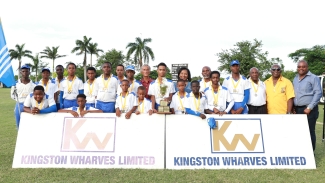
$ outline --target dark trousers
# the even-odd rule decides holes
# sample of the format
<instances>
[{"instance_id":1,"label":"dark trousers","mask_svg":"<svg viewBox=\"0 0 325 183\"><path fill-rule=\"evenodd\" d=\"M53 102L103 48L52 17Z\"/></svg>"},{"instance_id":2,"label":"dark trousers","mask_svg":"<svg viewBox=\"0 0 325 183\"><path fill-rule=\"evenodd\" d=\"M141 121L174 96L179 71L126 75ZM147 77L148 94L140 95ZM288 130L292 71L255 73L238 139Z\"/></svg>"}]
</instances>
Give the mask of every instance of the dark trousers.
<instances>
[{"instance_id":1,"label":"dark trousers","mask_svg":"<svg viewBox=\"0 0 325 183\"><path fill-rule=\"evenodd\" d=\"M267 114L266 105L258 106L247 105L249 110L248 113L249 114Z\"/></svg>"},{"instance_id":2,"label":"dark trousers","mask_svg":"<svg viewBox=\"0 0 325 183\"><path fill-rule=\"evenodd\" d=\"M316 122L318 118L319 115L318 106L317 104L311 111L309 115L307 115L308 122L310 134L312 144L313 148L314 151L316 147L316 135L315 130ZM304 114L304 110L308 107L307 106L303 106L301 107L295 106L295 110L297 114Z\"/></svg>"}]
</instances>

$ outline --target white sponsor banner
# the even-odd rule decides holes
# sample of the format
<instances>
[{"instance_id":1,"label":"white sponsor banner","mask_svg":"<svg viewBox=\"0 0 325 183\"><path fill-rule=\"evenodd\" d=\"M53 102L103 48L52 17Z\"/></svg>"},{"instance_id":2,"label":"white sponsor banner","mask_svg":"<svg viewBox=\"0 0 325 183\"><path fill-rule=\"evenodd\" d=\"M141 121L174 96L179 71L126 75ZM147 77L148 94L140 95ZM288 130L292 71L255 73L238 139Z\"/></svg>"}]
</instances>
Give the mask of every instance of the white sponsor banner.
<instances>
[{"instance_id":1,"label":"white sponsor banner","mask_svg":"<svg viewBox=\"0 0 325 183\"><path fill-rule=\"evenodd\" d=\"M217 121L218 128L211 130L207 121L195 116L189 115L170 115L166 117L166 168L169 169L316 169L310 137L307 117L304 115L226 115L222 116L214 115L207 115L207 118L212 117Z\"/></svg>"},{"instance_id":2,"label":"white sponsor banner","mask_svg":"<svg viewBox=\"0 0 325 183\"><path fill-rule=\"evenodd\" d=\"M164 127L165 115L132 115L130 120L125 119L124 115L115 118L115 114L89 113L83 118L73 118L70 114L62 113L53 113L42 115L34 115L26 113L22 113L13 162L13 168L133 168L160 169L164 169Z\"/></svg>"}]
</instances>

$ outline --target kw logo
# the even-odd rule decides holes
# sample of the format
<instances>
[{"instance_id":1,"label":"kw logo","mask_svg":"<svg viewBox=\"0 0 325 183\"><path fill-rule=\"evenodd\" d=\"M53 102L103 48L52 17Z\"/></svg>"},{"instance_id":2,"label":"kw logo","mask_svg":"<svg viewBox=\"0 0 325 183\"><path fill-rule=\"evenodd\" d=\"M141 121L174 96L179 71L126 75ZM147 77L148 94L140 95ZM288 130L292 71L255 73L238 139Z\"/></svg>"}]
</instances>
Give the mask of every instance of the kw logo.
<instances>
[{"instance_id":1,"label":"kw logo","mask_svg":"<svg viewBox=\"0 0 325 183\"><path fill-rule=\"evenodd\" d=\"M211 129L212 152L220 152L224 153L227 152L231 152L235 153L242 152L251 153L264 152L263 139L261 135L261 125L260 120L252 119L250 120L238 120L218 122L217 127L219 128ZM223 124L219 127L220 122Z\"/></svg>"},{"instance_id":2,"label":"kw logo","mask_svg":"<svg viewBox=\"0 0 325 183\"><path fill-rule=\"evenodd\" d=\"M114 151L114 140L115 140L113 135L115 130L115 120L111 122L106 120L108 118L90 118L76 119L66 118L64 124L63 136L62 141L61 151L90 151L94 152L101 151Z\"/></svg>"}]
</instances>

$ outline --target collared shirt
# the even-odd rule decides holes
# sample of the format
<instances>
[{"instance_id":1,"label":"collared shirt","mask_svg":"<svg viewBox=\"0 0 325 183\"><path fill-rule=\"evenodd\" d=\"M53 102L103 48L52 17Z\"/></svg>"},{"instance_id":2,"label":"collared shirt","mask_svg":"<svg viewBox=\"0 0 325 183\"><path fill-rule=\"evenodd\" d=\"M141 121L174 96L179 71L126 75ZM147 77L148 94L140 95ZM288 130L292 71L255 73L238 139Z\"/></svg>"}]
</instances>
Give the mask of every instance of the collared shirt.
<instances>
[{"instance_id":1,"label":"collared shirt","mask_svg":"<svg viewBox=\"0 0 325 183\"><path fill-rule=\"evenodd\" d=\"M230 76L227 77L223 82L222 86L226 87L227 88L234 99L234 102L243 102L244 96L244 92L246 89L250 89L250 85L246 77L239 75L240 80L239 78L237 81L235 80Z\"/></svg>"},{"instance_id":2,"label":"collared shirt","mask_svg":"<svg viewBox=\"0 0 325 183\"><path fill-rule=\"evenodd\" d=\"M133 81L134 82L129 84L129 88L128 91L130 92L134 92L136 95L137 97L137 90L139 86L142 86L141 82L134 79ZM121 93L122 92L121 83L120 83L118 88L117 93Z\"/></svg>"},{"instance_id":3,"label":"collared shirt","mask_svg":"<svg viewBox=\"0 0 325 183\"><path fill-rule=\"evenodd\" d=\"M146 81L142 78L140 81L142 85L146 88L146 93L145 98L150 99L151 99L149 95L148 94L149 87L151 82L153 81L155 81L151 78L150 77L148 81Z\"/></svg>"},{"instance_id":4,"label":"collared shirt","mask_svg":"<svg viewBox=\"0 0 325 183\"><path fill-rule=\"evenodd\" d=\"M319 78L315 75L308 71L307 75L299 81L299 75L297 74L294 79L293 82L294 89L295 94L294 105L297 106L307 106L311 109L313 109L318 103L322 95L321 85L320 82Z\"/></svg>"},{"instance_id":5,"label":"collared shirt","mask_svg":"<svg viewBox=\"0 0 325 183\"><path fill-rule=\"evenodd\" d=\"M148 95L154 95L155 97L155 101L158 105L159 104L161 103L159 102L165 98L169 97L169 94L171 94L175 93L175 90L174 85L171 80L169 80L165 78L163 78L162 83L160 86L158 79L155 80L151 82L150 87L149 85ZM160 87L163 84L167 87L166 92L165 91L164 96Z\"/></svg>"},{"instance_id":6,"label":"collared shirt","mask_svg":"<svg viewBox=\"0 0 325 183\"><path fill-rule=\"evenodd\" d=\"M106 89L104 83L109 80L107 79L106 81L103 77L103 75L102 75L97 78L95 84L98 86L96 86L98 89L97 100L103 102L115 102L116 98L116 95L118 87L119 82L117 77L113 75L110 76L109 81Z\"/></svg>"},{"instance_id":7,"label":"collared shirt","mask_svg":"<svg viewBox=\"0 0 325 183\"><path fill-rule=\"evenodd\" d=\"M170 108L173 108L176 115L177 114L183 114L182 112L183 110L185 115L185 108L184 103L185 105L185 100L187 94L189 94L185 92L184 97L179 96L179 92L177 92L173 95L172 100L170 106Z\"/></svg>"},{"instance_id":8,"label":"collared shirt","mask_svg":"<svg viewBox=\"0 0 325 183\"><path fill-rule=\"evenodd\" d=\"M204 91L207 87L211 86L212 82L211 84L211 81L205 82L204 78L199 82L200 86L200 90L198 91L203 92L204 92Z\"/></svg>"},{"instance_id":9,"label":"collared shirt","mask_svg":"<svg viewBox=\"0 0 325 183\"><path fill-rule=\"evenodd\" d=\"M50 98L48 95L44 95L43 100L39 104L34 98L33 93L30 93L27 97L25 101L24 102L24 106L27 107L33 108L36 107L40 110L47 108L51 106L56 105L55 100L54 102L54 98Z\"/></svg>"},{"instance_id":10,"label":"collared shirt","mask_svg":"<svg viewBox=\"0 0 325 183\"><path fill-rule=\"evenodd\" d=\"M191 93L192 92L191 87L191 82L188 81L185 88L185 92L187 93ZM175 91L178 92L177 83L177 82L174 83Z\"/></svg>"},{"instance_id":11,"label":"collared shirt","mask_svg":"<svg viewBox=\"0 0 325 183\"><path fill-rule=\"evenodd\" d=\"M228 113L230 111L234 104L234 100L232 96L227 88L222 86L219 86L218 92L213 91L212 87L210 86L211 87L207 87L204 91L206 98L207 96L207 101L208 109L212 111L215 107L218 110L223 112L224 111ZM227 107L227 102L229 103ZM217 97L217 101L214 100L216 100ZM216 104L214 103L216 102Z\"/></svg>"},{"instance_id":12,"label":"collared shirt","mask_svg":"<svg viewBox=\"0 0 325 183\"><path fill-rule=\"evenodd\" d=\"M193 93L188 93L184 102L184 106L185 108L189 108L194 111L201 113L205 114L204 113L204 110L207 109L208 109L207 103L207 99L205 95L203 93L202 96L200 99L200 103L198 99L198 98L195 97ZM198 106L198 110L197 108Z\"/></svg>"},{"instance_id":13,"label":"collared shirt","mask_svg":"<svg viewBox=\"0 0 325 183\"><path fill-rule=\"evenodd\" d=\"M75 79L71 81L68 78L68 77L60 83L60 91L63 91L63 98L69 100L75 100L78 94L79 94L79 90L83 90L84 88L84 86L82 80L75 76ZM71 90L73 90L69 92L69 87L71 84Z\"/></svg>"},{"instance_id":14,"label":"collared shirt","mask_svg":"<svg viewBox=\"0 0 325 183\"><path fill-rule=\"evenodd\" d=\"M273 82L272 76L264 82L266 87L266 98L268 114L286 114L287 112L287 101L290 99L295 97L293 86L290 80L281 76L280 77L274 87Z\"/></svg>"},{"instance_id":15,"label":"collared shirt","mask_svg":"<svg viewBox=\"0 0 325 183\"><path fill-rule=\"evenodd\" d=\"M90 85L89 80L86 80L88 81L84 83L84 93L86 96L87 103L95 103L95 101L98 91L98 85L95 84L95 79Z\"/></svg>"},{"instance_id":16,"label":"collared shirt","mask_svg":"<svg viewBox=\"0 0 325 183\"><path fill-rule=\"evenodd\" d=\"M261 106L266 104L266 88L264 83L260 80L258 80L258 84L254 83L251 79L249 79L250 89L250 96L247 104L249 105L256 106Z\"/></svg>"},{"instance_id":17,"label":"collared shirt","mask_svg":"<svg viewBox=\"0 0 325 183\"><path fill-rule=\"evenodd\" d=\"M133 108L134 104L134 100L136 99L136 96L134 92L130 92L132 93L128 93L128 95L124 97L120 94L122 93L116 95L116 98L115 109L119 108L121 111L124 110L124 112L128 112L129 111Z\"/></svg>"},{"instance_id":18,"label":"collared shirt","mask_svg":"<svg viewBox=\"0 0 325 183\"><path fill-rule=\"evenodd\" d=\"M144 98L143 102L139 103L139 99L137 97L134 101L134 106L137 106L137 108L135 112L139 111L142 115L142 113L148 113L151 109L152 111L152 105L151 100Z\"/></svg>"},{"instance_id":19,"label":"collared shirt","mask_svg":"<svg viewBox=\"0 0 325 183\"><path fill-rule=\"evenodd\" d=\"M63 77L61 81L59 81L59 79L57 77L51 80L55 82L54 83L57 85L58 91L61 91L60 90L60 87L61 83L66 79L64 78ZM58 96L56 103L60 103L60 92L59 92Z\"/></svg>"},{"instance_id":20,"label":"collared shirt","mask_svg":"<svg viewBox=\"0 0 325 183\"><path fill-rule=\"evenodd\" d=\"M55 81L51 80L48 81L48 83L43 83L43 80L41 80L36 84L44 87L44 91L46 95L47 94L50 98L54 98L54 94L58 91L58 88L56 84L55 85Z\"/></svg>"},{"instance_id":21,"label":"collared shirt","mask_svg":"<svg viewBox=\"0 0 325 183\"><path fill-rule=\"evenodd\" d=\"M30 82L26 84L22 83L21 84L21 80L17 80L19 81L16 84L16 86L14 86L11 87L11 98L14 100L16 100L16 97L14 93L15 87L16 87L18 96L18 101L19 103L23 103L27 97L31 92L33 92L34 87L36 86L32 81L31 79Z\"/></svg>"}]
</instances>

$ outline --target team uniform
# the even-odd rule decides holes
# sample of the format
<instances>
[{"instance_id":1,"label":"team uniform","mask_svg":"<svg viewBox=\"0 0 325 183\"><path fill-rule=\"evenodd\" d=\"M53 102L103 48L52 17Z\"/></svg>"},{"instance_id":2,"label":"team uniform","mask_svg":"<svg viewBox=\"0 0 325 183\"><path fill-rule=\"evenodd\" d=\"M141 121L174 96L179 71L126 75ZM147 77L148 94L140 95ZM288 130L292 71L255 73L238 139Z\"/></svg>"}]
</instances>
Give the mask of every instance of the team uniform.
<instances>
[{"instance_id":1,"label":"team uniform","mask_svg":"<svg viewBox=\"0 0 325 183\"><path fill-rule=\"evenodd\" d=\"M229 113L234 104L234 100L232 96L227 88L219 85L218 90L216 93L213 89L212 86L208 87L204 90L204 92L207 98L207 102L208 108L211 112L215 108L219 111Z\"/></svg>"},{"instance_id":2,"label":"team uniform","mask_svg":"<svg viewBox=\"0 0 325 183\"><path fill-rule=\"evenodd\" d=\"M166 90L165 94L163 96L161 93L160 85L161 85L157 79L152 82L151 83L149 87L148 95L154 95L155 97L155 109L158 109L158 107L160 103L160 101L164 99L165 98L169 97L169 94L174 93L175 93L175 90L174 85L171 80L169 80L165 78L163 78L162 83L167 87Z\"/></svg>"},{"instance_id":3,"label":"team uniform","mask_svg":"<svg viewBox=\"0 0 325 183\"><path fill-rule=\"evenodd\" d=\"M63 107L61 108L67 108L75 106L78 106L76 98L78 94L83 94L84 92L84 86L82 80L75 76L73 80L71 81L67 80L69 79L67 78L61 82L60 87L60 91L61 97L60 95L60 100L61 106L63 103Z\"/></svg>"},{"instance_id":4,"label":"team uniform","mask_svg":"<svg viewBox=\"0 0 325 183\"><path fill-rule=\"evenodd\" d=\"M90 85L89 80L86 80L88 81L84 83L84 93L86 96L87 103L86 104L85 103L86 107L91 107L95 108L95 102L98 91L98 85L95 84L96 78Z\"/></svg>"},{"instance_id":5,"label":"team uniform","mask_svg":"<svg viewBox=\"0 0 325 183\"><path fill-rule=\"evenodd\" d=\"M45 94L49 96L49 98L54 98L54 94L58 91L58 88L56 84L55 85L55 81L51 80L48 81L48 83L44 83L43 80L41 80L36 84L44 87L44 90Z\"/></svg>"},{"instance_id":6,"label":"team uniform","mask_svg":"<svg viewBox=\"0 0 325 183\"><path fill-rule=\"evenodd\" d=\"M54 82L58 89L59 93L57 97L57 101L55 101L56 103L57 108L59 111L60 107L60 95L61 97L60 89L60 85L65 79L64 77L60 82L59 79L57 77L53 79L52 78L52 82Z\"/></svg>"},{"instance_id":7,"label":"team uniform","mask_svg":"<svg viewBox=\"0 0 325 183\"><path fill-rule=\"evenodd\" d=\"M226 87L229 91L233 98L235 103L232 109L235 110L240 109L238 108L243 107L242 115L243 114L248 114L248 108L246 104L248 100L249 96L249 92L250 86L249 82L245 76L239 75L239 79L237 81L233 79L233 78L229 76L223 81L223 85L222 86ZM246 94L245 92L246 89Z\"/></svg>"},{"instance_id":8,"label":"team uniform","mask_svg":"<svg viewBox=\"0 0 325 183\"><path fill-rule=\"evenodd\" d=\"M33 93L30 93L27 97L24 103L24 106L32 109L32 108L36 107L40 110L40 114L43 114L53 112L57 112L56 104L53 97L51 99L49 95L44 95L43 99L39 104L34 98L34 97Z\"/></svg>"},{"instance_id":9,"label":"team uniform","mask_svg":"<svg viewBox=\"0 0 325 183\"><path fill-rule=\"evenodd\" d=\"M12 86L11 89L11 97L13 100L17 100L16 97L16 95L14 93L15 88L16 88L18 97L18 103L20 104L16 104L15 107L14 111L16 122L17 128L19 127L20 117L20 112L23 112L24 104L25 100L30 93L33 92L34 87L36 86L32 81L32 80L27 84L21 83L21 80L18 80L17 84L16 82L16 86Z\"/></svg>"},{"instance_id":10,"label":"team uniform","mask_svg":"<svg viewBox=\"0 0 325 183\"><path fill-rule=\"evenodd\" d=\"M141 82L134 79L132 83L128 85L130 86L129 87L128 92L135 92L133 93L137 94L137 90L139 86L142 86ZM117 93L121 93L122 92L122 88L120 87L121 83L122 82L120 82L117 92Z\"/></svg>"},{"instance_id":11,"label":"team uniform","mask_svg":"<svg viewBox=\"0 0 325 183\"><path fill-rule=\"evenodd\" d=\"M119 108L122 113L126 113L130 111L133 108L135 99L136 99L136 96L134 92L129 92L131 93L127 93L126 96L123 97L121 93L118 95L116 95L116 98L115 109Z\"/></svg>"},{"instance_id":12,"label":"team uniform","mask_svg":"<svg viewBox=\"0 0 325 183\"><path fill-rule=\"evenodd\" d=\"M97 85L98 91L96 102L96 108L101 110L105 113L115 113L115 109L116 93L119 86L119 81L117 77L113 75L112 75L107 79L105 81L104 76L105 75L102 75L97 78L95 84Z\"/></svg>"},{"instance_id":13,"label":"team uniform","mask_svg":"<svg viewBox=\"0 0 325 183\"><path fill-rule=\"evenodd\" d=\"M199 80L200 88L199 92L200 90L200 92L204 92L204 91L207 87L211 86L212 82L211 84L211 81L205 82L205 81L203 78L200 82Z\"/></svg>"},{"instance_id":14,"label":"team uniform","mask_svg":"<svg viewBox=\"0 0 325 183\"><path fill-rule=\"evenodd\" d=\"M139 111L142 115L143 114L149 113L150 110L152 110L152 104L151 100L144 98L145 99L141 102L140 103L138 98L137 97L134 101L134 106L137 106L137 108L135 112Z\"/></svg>"},{"instance_id":15,"label":"team uniform","mask_svg":"<svg viewBox=\"0 0 325 183\"><path fill-rule=\"evenodd\" d=\"M177 92L173 95L172 100L172 101L170 105L170 108L173 108L176 115L177 114L184 114L185 112L185 106L184 106L186 95L189 94L185 92L185 96L183 97L182 98L179 94L179 92Z\"/></svg>"},{"instance_id":16,"label":"team uniform","mask_svg":"<svg viewBox=\"0 0 325 183\"><path fill-rule=\"evenodd\" d=\"M66 108L64 109L67 110L71 110L77 112L79 115L80 117L80 109L79 108L81 107L72 106L74 107ZM90 106L85 106L84 110L88 111L99 110L95 108Z\"/></svg>"},{"instance_id":17,"label":"team uniform","mask_svg":"<svg viewBox=\"0 0 325 183\"><path fill-rule=\"evenodd\" d=\"M250 90L250 96L247 104L249 109L249 114L267 114L266 107L266 88L265 84L261 81L259 80L257 84L255 83L250 79L249 78Z\"/></svg>"},{"instance_id":18,"label":"team uniform","mask_svg":"<svg viewBox=\"0 0 325 183\"><path fill-rule=\"evenodd\" d=\"M189 114L197 116L200 116L201 113L204 114L204 110L207 109L208 109L207 103L207 99L205 95L203 94L202 93L202 97L196 98L193 93L188 93L184 102L184 106L186 110L186 113Z\"/></svg>"}]
</instances>

